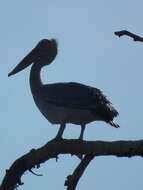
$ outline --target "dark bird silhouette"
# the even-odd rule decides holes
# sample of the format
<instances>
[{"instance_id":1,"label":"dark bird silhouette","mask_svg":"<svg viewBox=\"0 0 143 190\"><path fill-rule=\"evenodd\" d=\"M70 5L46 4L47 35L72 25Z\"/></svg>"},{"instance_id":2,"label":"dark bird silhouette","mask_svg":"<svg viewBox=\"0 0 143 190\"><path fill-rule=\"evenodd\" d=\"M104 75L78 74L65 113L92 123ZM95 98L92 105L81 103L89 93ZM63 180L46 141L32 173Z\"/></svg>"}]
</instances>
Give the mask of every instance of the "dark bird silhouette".
<instances>
[{"instance_id":1,"label":"dark bird silhouette","mask_svg":"<svg viewBox=\"0 0 143 190\"><path fill-rule=\"evenodd\" d=\"M42 39L37 45L8 75L9 76L13 75L24 69L32 64L30 75L30 84L31 90L35 103L41 112L47 119L47 120L53 124L60 124L60 128L56 136L57 139L61 139L66 125L66 123L72 123L81 126L81 130L80 134L79 139L82 140L86 124L95 121L104 121L113 126L117 128L120 126L112 120L118 115L118 113L111 103L99 89L81 84L73 82L63 83L57 83L44 85L41 80L40 75L41 68L48 65L52 63L56 56L58 51L56 39L47 40L49 39Z\"/></svg>"}]
</instances>

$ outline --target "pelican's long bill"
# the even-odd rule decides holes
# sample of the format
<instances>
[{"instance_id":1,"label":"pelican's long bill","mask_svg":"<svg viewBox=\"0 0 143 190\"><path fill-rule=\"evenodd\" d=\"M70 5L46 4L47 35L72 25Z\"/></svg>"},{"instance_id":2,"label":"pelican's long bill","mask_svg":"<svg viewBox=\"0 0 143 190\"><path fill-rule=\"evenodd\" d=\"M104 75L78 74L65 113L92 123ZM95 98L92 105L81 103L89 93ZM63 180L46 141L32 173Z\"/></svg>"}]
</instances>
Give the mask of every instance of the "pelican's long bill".
<instances>
[{"instance_id":1,"label":"pelican's long bill","mask_svg":"<svg viewBox=\"0 0 143 190\"><path fill-rule=\"evenodd\" d=\"M28 55L24 57L22 61L7 75L9 76L13 75L19 72L27 67L31 64L37 59L38 59L38 52L36 48L34 48Z\"/></svg>"}]
</instances>

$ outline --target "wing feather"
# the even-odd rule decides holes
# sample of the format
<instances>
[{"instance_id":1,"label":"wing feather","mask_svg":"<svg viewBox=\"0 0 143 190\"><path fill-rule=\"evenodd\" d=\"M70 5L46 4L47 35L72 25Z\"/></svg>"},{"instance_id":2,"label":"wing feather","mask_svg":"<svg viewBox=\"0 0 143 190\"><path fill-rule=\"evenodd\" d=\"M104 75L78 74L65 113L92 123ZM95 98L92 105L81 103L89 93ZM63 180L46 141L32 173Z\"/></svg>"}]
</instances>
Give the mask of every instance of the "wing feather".
<instances>
[{"instance_id":1,"label":"wing feather","mask_svg":"<svg viewBox=\"0 0 143 190\"><path fill-rule=\"evenodd\" d=\"M48 102L54 104L58 106L62 106L71 108L82 109L92 109L98 107L100 106L98 105L112 104L107 99L105 95L103 95L102 91L96 88L95 88L78 83L72 82L68 83L60 83L44 85L41 93L44 99Z\"/></svg>"}]
</instances>

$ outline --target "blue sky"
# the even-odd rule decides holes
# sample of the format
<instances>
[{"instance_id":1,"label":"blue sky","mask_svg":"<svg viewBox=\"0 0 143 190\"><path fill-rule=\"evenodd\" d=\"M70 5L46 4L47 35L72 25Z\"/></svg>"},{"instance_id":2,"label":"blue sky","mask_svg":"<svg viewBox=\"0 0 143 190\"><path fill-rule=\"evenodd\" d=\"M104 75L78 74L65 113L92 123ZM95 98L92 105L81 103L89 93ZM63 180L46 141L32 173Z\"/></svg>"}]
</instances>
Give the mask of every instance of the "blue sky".
<instances>
[{"instance_id":1,"label":"blue sky","mask_svg":"<svg viewBox=\"0 0 143 190\"><path fill-rule=\"evenodd\" d=\"M50 83L68 81L75 81L96 87L101 89L112 102L120 114L116 121L121 125L121 129L115 129L102 122L95 122L88 124L85 133L85 140L135 140L143 138L143 130L142 126L143 120L142 113L143 103L142 99L143 95L142 83L143 59L143 43L139 42L133 42L131 38L127 37L119 38L113 34L116 31L126 29L139 35L143 36L142 13L143 2L139 0L134 1L126 0L117 1L113 0L108 1L104 0L97 1L91 0L75 0L69 1L65 0L21 1L16 0L10 1L6 0L1 3L0 9L1 37L1 43L0 47L1 55L1 78L0 82L1 86L1 130L0 143L1 147L0 168L0 180L2 180L5 171L13 162L13 161L33 148L37 148L43 145L55 136L59 126L53 126L44 118L36 107L32 98L29 86L29 73L30 67L14 76L10 78L6 76L32 48L36 45L38 41L44 38L57 38L59 43L59 52L57 58L49 67L45 67L42 71L42 78L44 83ZM142 176L143 167L141 158L135 157L130 159L126 158L100 157L94 159L79 182L77 189L85 190L91 188L116 190L125 189L141 189L143 185ZM35 172L43 173L44 177L37 177L27 172L22 179L25 183L23 189L36 189L47 188L55 190L63 189L65 177L70 174L80 161L76 157L68 155L60 155L58 164L54 159L42 164L40 169ZM64 138L76 138L79 136L80 128L74 125L68 125L64 134Z\"/></svg>"}]
</instances>

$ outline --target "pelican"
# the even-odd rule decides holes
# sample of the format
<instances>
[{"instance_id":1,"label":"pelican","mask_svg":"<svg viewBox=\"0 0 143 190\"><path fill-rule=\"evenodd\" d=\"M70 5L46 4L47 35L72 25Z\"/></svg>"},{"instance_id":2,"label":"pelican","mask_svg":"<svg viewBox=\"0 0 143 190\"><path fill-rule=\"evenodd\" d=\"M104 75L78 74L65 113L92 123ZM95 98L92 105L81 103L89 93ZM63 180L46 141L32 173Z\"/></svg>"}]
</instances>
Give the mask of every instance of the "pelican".
<instances>
[{"instance_id":1,"label":"pelican","mask_svg":"<svg viewBox=\"0 0 143 190\"><path fill-rule=\"evenodd\" d=\"M61 139L65 128L68 123L76 124L81 126L81 132L80 130L79 140L83 140L83 137L86 124L95 121L103 121L107 123L116 128L121 127L113 121L114 117L118 116L117 110L113 107L111 103L102 92L102 91L97 88L74 82L59 83L47 84L43 84L41 80L40 74L42 67L46 66L52 63L56 56L58 51L58 45L56 39L42 39L36 46L8 75L9 76L13 75L19 72L27 67L32 64L30 75L30 86L31 90L35 103L39 109L41 113L45 116L48 121L53 124L61 124L57 134L55 138L57 139Z\"/></svg>"}]
</instances>

